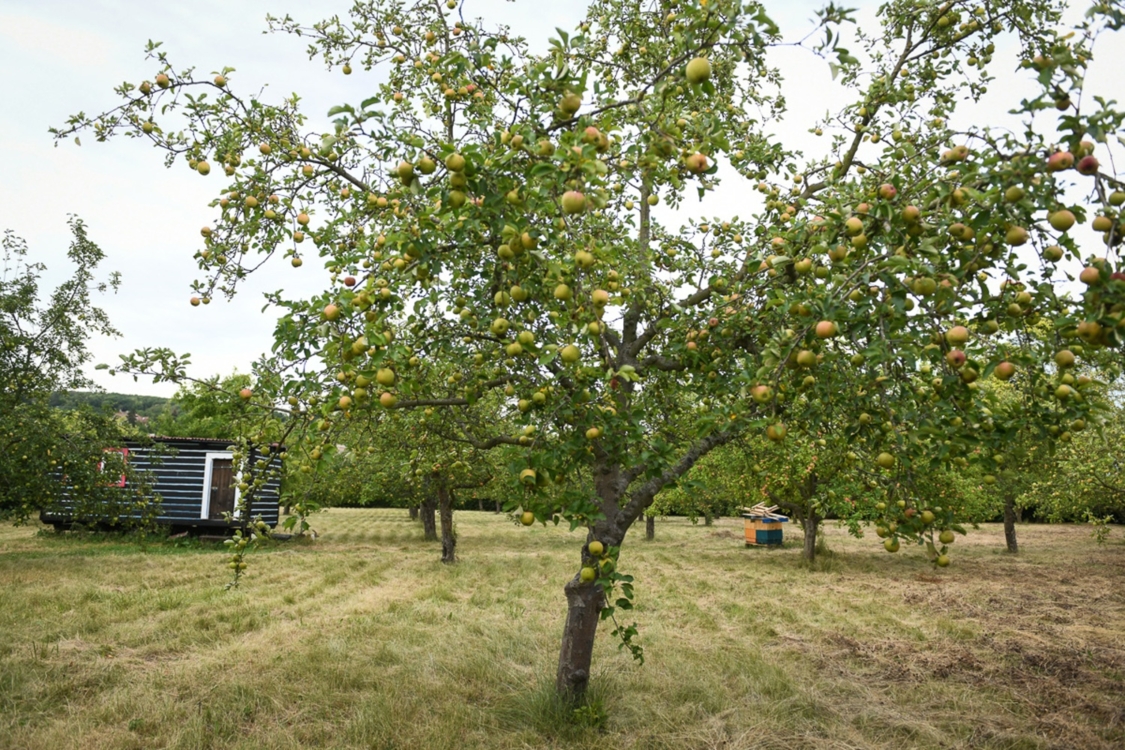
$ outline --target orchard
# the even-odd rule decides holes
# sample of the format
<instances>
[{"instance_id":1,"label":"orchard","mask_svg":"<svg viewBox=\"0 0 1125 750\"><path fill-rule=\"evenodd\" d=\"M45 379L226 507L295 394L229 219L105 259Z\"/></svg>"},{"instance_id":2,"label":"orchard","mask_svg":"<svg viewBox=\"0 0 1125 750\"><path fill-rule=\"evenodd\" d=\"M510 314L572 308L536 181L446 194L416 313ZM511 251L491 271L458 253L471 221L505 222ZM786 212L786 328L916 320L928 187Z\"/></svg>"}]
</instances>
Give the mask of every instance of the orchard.
<instances>
[{"instance_id":1,"label":"orchard","mask_svg":"<svg viewBox=\"0 0 1125 750\"><path fill-rule=\"evenodd\" d=\"M810 461L878 523L887 551L918 542L937 567L954 561L958 505L933 496L924 477L973 468L1002 480L1017 439L1047 447L1098 416L1090 365L1118 374L1125 326L1125 272L1119 260L1125 187L1114 165L1125 111L1082 88L1097 45L1118 44L1125 13L1117 3L1095 2L1074 29L1060 25L1062 7L1046 0L895 0L880 7L879 28L855 27L849 12L830 4L818 14L817 38L803 43L830 67L851 103L806 127L824 136L824 153L803 155L770 127L791 98L813 95L769 66L768 51L786 41L764 5L734 0L592 0L582 24L539 47L470 16L473 3L361 0L345 15L306 26L288 17L269 19L273 30L299 35L322 63L351 77L355 98L332 109L333 132L308 130L298 97L272 99L241 90L235 70L203 77L151 43L148 65L116 90L120 103L97 116L76 115L55 136L135 137L154 146L168 164L214 182L213 221L200 232L195 299L231 295L262 262L323 267L324 292L307 300L271 295L281 309L266 380L241 397L318 446L365 424L408 422L427 437L418 468L446 492L460 482L505 481L521 521L565 523L586 533L575 545L556 680L558 693L578 697L587 689L598 622L610 618L621 641L642 659L635 628L622 620L634 597L622 550L630 527L705 456L725 446L769 443L762 466L817 487ZM952 125L991 85L1000 38L1018 43L1018 66L1040 93L1010 104L1021 126ZM121 369L175 377L184 363L164 350L127 357ZM503 478L470 471L480 452L504 451ZM714 215L719 186L745 196L739 215ZM813 529L824 507L798 489L796 497Z\"/></svg>"}]
</instances>

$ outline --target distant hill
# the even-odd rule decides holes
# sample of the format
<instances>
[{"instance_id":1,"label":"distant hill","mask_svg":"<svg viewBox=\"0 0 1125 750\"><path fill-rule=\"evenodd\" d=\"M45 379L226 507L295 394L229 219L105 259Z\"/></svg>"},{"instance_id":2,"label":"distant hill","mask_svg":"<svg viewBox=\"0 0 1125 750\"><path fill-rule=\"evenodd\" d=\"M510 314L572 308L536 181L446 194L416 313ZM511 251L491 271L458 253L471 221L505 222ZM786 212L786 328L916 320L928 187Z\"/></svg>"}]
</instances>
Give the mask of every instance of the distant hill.
<instances>
[{"instance_id":1,"label":"distant hill","mask_svg":"<svg viewBox=\"0 0 1125 750\"><path fill-rule=\"evenodd\" d=\"M88 406L98 411L107 411L125 417L130 424L145 424L154 420L165 410L170 399L162 397L128 394L81 391L60 391L52 394L49 401L51 407L62 409L71 409Z\"/></svg>"}]
</instances>

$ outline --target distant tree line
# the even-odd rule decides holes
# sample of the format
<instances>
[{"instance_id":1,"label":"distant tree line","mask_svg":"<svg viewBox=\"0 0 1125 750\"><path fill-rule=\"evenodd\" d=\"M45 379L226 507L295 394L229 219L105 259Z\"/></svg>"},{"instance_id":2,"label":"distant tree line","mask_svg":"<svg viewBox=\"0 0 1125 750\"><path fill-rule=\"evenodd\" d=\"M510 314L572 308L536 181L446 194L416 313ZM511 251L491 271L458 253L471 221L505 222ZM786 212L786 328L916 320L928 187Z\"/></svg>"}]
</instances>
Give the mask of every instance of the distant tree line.
<instances>
[{"instance_id":1,"label":"distant tree line","mask_svg":"<svg viewBox=\"0 0 1125 750\"><path fill-rule=\"evenodd\" d=\"M124 414L129 424L151 424L167 411L170 399L163 397L92 391L60 391L52 392L48 400L48 405L54 409L73 410L87 407L97 412L107 412L115 415Z\"/></svg>"}]
</instances>

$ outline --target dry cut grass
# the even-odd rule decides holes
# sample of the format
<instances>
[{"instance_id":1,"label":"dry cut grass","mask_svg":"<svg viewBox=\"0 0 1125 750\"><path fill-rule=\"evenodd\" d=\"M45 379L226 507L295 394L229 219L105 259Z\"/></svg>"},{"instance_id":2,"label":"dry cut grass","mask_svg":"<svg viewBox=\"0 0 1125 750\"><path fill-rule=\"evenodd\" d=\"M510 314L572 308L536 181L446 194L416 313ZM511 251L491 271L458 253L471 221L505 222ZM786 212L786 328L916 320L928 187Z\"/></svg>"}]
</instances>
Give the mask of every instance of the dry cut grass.
<instances>
[{"instance_id":1,"label":"dry cut grass","mask_svg":"<svg viewBox=\"0 0 1125 750\"><path fill-rule=\"evenodd\" d=\"M799 531L784 550L744 549L740 519L725 519L708 528L678 520L658 521L656 541L628 540L621 568L638 576L637 620L648 663L636 667L603 630L598 639L592 705L575 715L552 702L550 690L564 611L561 587L577 565L579 537L555 528L522 529L491 513L458 512L460 563L447 567L403 511L331 510L316 519L318 541L277 544L255 554L242 588L226 593L222 551L213 546L95 536L61 537L29 527L0 529L0 747L25 750L75 748L308 748L1118 748L1125 747L1125 546L1119 529L1110 545L1096 546L1082 526L1020 527L1021 555L1005 554L999 527L988 526L957 543L953 567L935 572L915 549L888 556L873 537L855 541L836 528L826 529L829 551L812 570L799 564Z\"/></svg>"}]
</instances>

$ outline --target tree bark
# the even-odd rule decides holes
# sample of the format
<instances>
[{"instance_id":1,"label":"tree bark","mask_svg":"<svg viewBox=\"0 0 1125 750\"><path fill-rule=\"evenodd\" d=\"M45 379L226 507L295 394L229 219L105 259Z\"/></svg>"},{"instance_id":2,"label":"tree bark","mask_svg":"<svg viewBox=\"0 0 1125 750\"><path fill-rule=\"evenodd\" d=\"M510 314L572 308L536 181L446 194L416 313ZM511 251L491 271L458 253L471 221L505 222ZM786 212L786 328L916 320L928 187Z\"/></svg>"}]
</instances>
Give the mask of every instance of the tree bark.
<instances>
[{"instance_id":1,"label":"tree bark","mask_svg":"<svg viewBox=\"0 0 1125 750\"><path fill-rule=\"evenodd\" d=\"M411 521L419 521L419 509L417 505L413 505L408 508L409 516Z\"/></svg>"},{"instance_id":2,"label":"tree bark","mask_svg":"<svg viewBox=\"0 0 1125 750\"><path fill-rule=\"evenodd\" d=\"M498 500L493 502L495 507L494 513L498 514L502 512L502 507L501 502Z\"/></svg>"},{"instance_id":3,"label":"tree bark","mask_svg":"<svg viewBox=\"0 0 1125 750\"><path fill-rule=\"evenodd\" d=\"M820 519L815 510L810 509L808 513L802 517L801 522L804 535L803 556L805 560L811 563L815 560L817 535Z\"/></svg>"},{"instance_id":4,"label":"tree bark","mask_svg":"<svg viewBox=\"0 0 1125 750\"><path fill-rule=\"evenodd\" d=\"M713 524L714 517L710 511L704 512L704 518L705 526L712 526Z\"/></svg>"},{"instance_id":5,"label":"tree bark","mask_svg":"<svg viewBox=\"0 0 1125 750\"><path fill-rule=\"evenodd\" d=\"M421 503L420 511L424 532L424 537L426 541L433 541L437 540L436 522L435 517L436 501L432 499L427 499Z\"/></svg>"},{"instance_id":6,"label":"tree bark","mask_svg":"<svg viewBox=\"0 0 1125 750\"><path fill-rule=\"evenodd\" d=\"M455 553L456 539L453 523L453 491L441 485L438 490L439 500L439 511L441 530L442 552L442 563L450 564L456 561Z\"/></svg>"},{"instance_id":7,"label":"tree bark","mask_svg":"<svg viewBox=\"0 0 1125 750\"><path fill-rule=\"evenodd\" d=\"M650 515L646 516L645 536L646 540L650 541L654 540L655 530L655 517Z\"/></svg>"},{"instance_id":8,"label":"tree bark","mask_svg":"<svg viewBox=\"0 0 1125 750\"><path fill-rule=\"evenodd\" d=\"M556 685L559 695L576 702L585 692L588 685L595 637L604 600L601 589L594 583L582 583L577 576L565 585L564 590L567 600L568 610L562 638Z\"/></svg>"},{"instance_id":9,"label":"tree bark","mask_svg":"<svg viewBox=\"0 0 1125 750\"><path fill-rule=\"evenodd\" d=\"M1018 553L1018 547L1015 524L1016 522L1016 513L1013 496L1009 496L1005 498L1004 517L1004 533L1008 552L1014 554Z\"/></svg>"}]
</instances>

